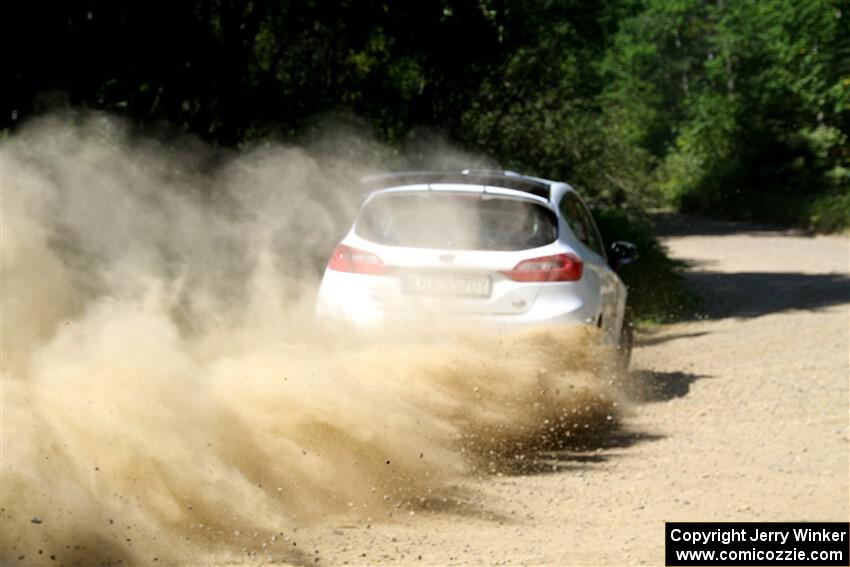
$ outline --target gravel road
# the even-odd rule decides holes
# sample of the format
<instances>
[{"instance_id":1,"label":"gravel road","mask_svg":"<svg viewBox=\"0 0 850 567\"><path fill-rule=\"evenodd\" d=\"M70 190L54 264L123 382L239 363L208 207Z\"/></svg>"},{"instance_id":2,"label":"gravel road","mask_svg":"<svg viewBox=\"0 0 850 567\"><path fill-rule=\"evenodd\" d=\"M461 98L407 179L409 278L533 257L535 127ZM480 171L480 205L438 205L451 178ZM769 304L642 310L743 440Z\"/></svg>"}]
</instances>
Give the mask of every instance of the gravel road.
<instances>
[{"instance_id":1,"label":"gravel road","mask_svg":"<svg viewBox=\"0 0 850 567\"><path fill-rule=\"evenodd\" d=\"M848 427L850 364L850 241L847 237L810 237L730 223L680 218L668 222L661 233L673 256L688 262L687 280L704 298L704 317L639 334L630 387L634 400L621 429L601 440L596 450L540 455L539 471L485 478L461 487L463 504L448 512L394 518L390 523L322 528L310 534L321 564L444 564L663 565L663 521L847 521L850 514Z\"/></svg>"}]
</instances>

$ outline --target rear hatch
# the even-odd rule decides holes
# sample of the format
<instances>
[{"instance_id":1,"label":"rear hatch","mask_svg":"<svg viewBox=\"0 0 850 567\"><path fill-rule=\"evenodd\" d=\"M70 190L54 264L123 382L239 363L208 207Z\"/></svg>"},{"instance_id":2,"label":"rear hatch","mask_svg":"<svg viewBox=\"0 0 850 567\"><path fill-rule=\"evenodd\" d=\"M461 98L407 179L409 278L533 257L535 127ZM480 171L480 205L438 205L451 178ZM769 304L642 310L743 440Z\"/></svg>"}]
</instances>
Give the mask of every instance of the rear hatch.
<instances>
[{"instance_id":1,"label":"rear hatch","mask_svg":"<svg viewBox=\"0 0 850 567\"><path fill-rule=\"evenodd\" d=\"M533 200L479 192L423 191L402 191L375 195L364 207L347 242L359 253L372 254L375 258L361 257L371 262L380 262L383 268L372 272L372 297L391 309L402 311L425 309L475 314L520 314L530 309L538 295L544 278L517 277L512 270L530 259L557 253L557 219L551 210Z\"/></svg>"}]
</instances>

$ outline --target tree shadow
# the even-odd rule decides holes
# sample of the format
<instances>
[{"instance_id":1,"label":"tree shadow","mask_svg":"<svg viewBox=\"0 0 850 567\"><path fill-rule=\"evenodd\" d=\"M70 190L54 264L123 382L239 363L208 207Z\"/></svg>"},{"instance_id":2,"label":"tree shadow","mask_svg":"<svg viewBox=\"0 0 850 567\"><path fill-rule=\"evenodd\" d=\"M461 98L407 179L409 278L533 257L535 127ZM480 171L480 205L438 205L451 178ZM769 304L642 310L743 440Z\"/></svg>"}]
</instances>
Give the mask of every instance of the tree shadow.
<instances>
[{"instance_id":1,"label":"tree shadow","mask_svg":"<svg viewBox=\"0 0 850 567\"><path fill-rule=\"evenodd\" d=\"M668 212L656 212L651 215L655 235L661 237L690 236L718 236L749 233L756 234L760 233L766 234L806 236L810 233L797 229L790 229L775 225L711 218L692 214L684 215L680 213Z\"/></svg>"},{"instance_id":2,"label":"tree shadow","mask_svg":"<svg viewBox=\"0 0 850 567\"><path fill-rule=\"evenodd\" d=\"M850 279L844 274L821 274L754 272L725 273L705 271L697 271L684 274L686 280L703 299L703 313L711 318L742 317L756 317L772 313L791 310L815 310L839 304L850 303Z\"/></svg>"}]
</instances>

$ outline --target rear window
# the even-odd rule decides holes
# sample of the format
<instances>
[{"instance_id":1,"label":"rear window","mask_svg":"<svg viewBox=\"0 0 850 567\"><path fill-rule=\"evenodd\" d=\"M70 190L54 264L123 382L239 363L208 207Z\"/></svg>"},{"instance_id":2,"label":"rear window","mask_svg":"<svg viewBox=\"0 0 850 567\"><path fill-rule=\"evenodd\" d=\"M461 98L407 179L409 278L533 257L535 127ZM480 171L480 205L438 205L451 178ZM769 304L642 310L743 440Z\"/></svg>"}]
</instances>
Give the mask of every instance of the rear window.
<instances>
[{"instance_id":1,"label":"rear window","mask_svg":"<svg viewBox=\"0 0 850 567\"><path fill-rule=\"evenodd\" d=\"M364 208L355 226L355 232L363 238L383 245L441 249L510 251L537 247L553 242L557 237L557 221L553 213L545 207L526 201L484 194L469 194L429 192L425 193L395 193L376 196Z\"/></svg>"}]
</instances>

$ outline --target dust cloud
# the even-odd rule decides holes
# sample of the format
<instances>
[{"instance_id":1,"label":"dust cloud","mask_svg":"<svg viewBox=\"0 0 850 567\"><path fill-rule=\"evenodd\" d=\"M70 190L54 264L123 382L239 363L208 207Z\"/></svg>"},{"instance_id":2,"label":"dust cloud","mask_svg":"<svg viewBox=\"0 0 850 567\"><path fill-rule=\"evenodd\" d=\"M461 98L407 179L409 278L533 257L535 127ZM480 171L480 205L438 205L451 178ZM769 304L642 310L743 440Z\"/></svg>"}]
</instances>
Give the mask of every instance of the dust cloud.
<instances>
[{"instance_id":1,"label":"dust cloud","mask_svg":"<svg viewBox=\"0 0 850 567\"><path fill-rule=\"evenodd\" d=\"M189 139L158 140L134 135L127 124L102 114L48 115L1 142L2 236L2 464L0 556L4 564L216 563L250 561L297 563L313 562L298 529L318 523L392 521L393 515L427 509L463 478L496 470L500 463L616 419L616 399L591 330L540 330L509 336L415 330L402 336L367 336L313 321L314 293L326 258L357 209L360 196L353 180L386 167L386 152L358 139L358 155L335 155L320 148L356 147L342 139L303 148L264 144L238 153L215 152Z\"/></svg>"}]
</instances>

